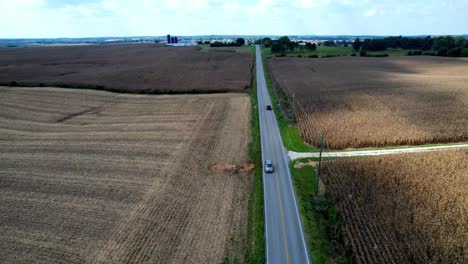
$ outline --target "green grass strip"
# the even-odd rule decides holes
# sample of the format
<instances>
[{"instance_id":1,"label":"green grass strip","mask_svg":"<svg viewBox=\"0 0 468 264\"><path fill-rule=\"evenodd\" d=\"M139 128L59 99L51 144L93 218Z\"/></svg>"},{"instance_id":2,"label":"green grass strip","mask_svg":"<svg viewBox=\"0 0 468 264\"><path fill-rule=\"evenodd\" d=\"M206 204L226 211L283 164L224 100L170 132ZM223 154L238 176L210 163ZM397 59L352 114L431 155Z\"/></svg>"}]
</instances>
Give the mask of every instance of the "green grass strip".
<instances>
[{"instance_id":1,"label":"green grass strip","mask_svg":"<svg viewBox=\"0 0 468 264\"><path fill-rule=\"evenodd\" d=\"M262 52L262 60L264 68L266 82L272 104L273 109L275 113L281 136L283 143L288 150L299 152L317 152L318 149L307 144L304 141L300 135L298 128L295 126L291 125L281 111L279 107L278 101L273 91L273 86L269 71L268 70L266 60L267 54L268 56L269 49L261 48Z\"/></svg>"},{"instance_id":2,"label":"green grass strip","mask_svg":"<svg viewBox=\"0 0 468 264\"><path fill-rule=\"evenodd\" d=\"M290 168L292 176L294 187L307 241L310 255L312 259L313 263L350 263L349 258L345 254L344 245L338 246L339 250L333 245L331 237L340 235L331 230L340 230L334 227L340 227L340 221L337 210L330 197L326 194L319 195L319 198L315 198L317 177L316 168L311 166L305 166L301 168L294 168L295 162L308 162L314 159L301 159L290 163ZM318 213L315 208L318 206L325 208L325 212ZM337 244L339 239L333 239Z\"/></svg>"},{"instance_id":3,"label":"green grass strip","mask_svg":"<svg viewBox=\"0 0 468 264\"><path fill-rule=\"evenodd\" d=\"M255 165L251 197L250 197L248 209L248 226L247 243L245 255L245 263L252 264L261 263L265 263L265 241L264 218L263 184L262 173L261 148L260 129L258 109L257 86L255 72L255 68L254 66L251 94L252 111L251 130L252 140L249 151L250 157Z\"/></svg>"}]
</instances>

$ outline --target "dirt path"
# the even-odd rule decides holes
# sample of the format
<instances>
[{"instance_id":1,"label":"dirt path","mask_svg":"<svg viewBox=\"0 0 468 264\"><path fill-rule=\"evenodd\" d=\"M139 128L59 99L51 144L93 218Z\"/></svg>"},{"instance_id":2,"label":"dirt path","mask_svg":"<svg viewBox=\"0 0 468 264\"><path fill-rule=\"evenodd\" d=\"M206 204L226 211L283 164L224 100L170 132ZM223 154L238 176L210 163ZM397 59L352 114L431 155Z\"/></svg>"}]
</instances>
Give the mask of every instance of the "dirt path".
<instances>
[{"instance_id":1,"label":"dirt path","mask_svg":"<svg viewBox=\"0 0 468 264\"><path fill-rule=\"evenodd\" d=\"M407 153L416 153L434 151L450 149L463 148L468 148L468 144L459 144L455 145L434 146L428 147L418 147L395 149L369 150L346 151L334 152L326 152L322 153L322 157L345 157L368 156L374 156L387 155ZM304 153L289 151L288 153L290 160L293 160L303 158L319 158L319 152L311 153Z\"/></svg>"}]
</instances>

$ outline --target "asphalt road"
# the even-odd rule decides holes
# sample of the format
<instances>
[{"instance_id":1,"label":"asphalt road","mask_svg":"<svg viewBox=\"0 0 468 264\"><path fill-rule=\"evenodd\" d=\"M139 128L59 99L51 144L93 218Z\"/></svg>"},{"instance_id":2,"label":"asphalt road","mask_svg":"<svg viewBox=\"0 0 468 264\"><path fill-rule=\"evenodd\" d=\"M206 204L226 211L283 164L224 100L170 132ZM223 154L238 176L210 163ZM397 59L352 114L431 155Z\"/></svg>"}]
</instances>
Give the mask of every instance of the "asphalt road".
<instances>
[{"instance_id":1,"label":"asphalt road","mask_svg":"<svg viewBox=\"0 0 468 264\"><path fill-rule=\"evenodd\" d=\"M262 155L263 161L269 159L273 161L275 170L274 173L263 173L264 202L265 216L266 248L266 262L272 264L281 263L306 264L311 263L308 253L305 238L294 192L290 173L288 165L289 159L286 151L283 145L276 120L273 111L266 110L266 105L271 105L266 85L261 57L261 52L259 46L256 46L256 65L257 89L261 135Z\"/></svg>"}]
</instances>

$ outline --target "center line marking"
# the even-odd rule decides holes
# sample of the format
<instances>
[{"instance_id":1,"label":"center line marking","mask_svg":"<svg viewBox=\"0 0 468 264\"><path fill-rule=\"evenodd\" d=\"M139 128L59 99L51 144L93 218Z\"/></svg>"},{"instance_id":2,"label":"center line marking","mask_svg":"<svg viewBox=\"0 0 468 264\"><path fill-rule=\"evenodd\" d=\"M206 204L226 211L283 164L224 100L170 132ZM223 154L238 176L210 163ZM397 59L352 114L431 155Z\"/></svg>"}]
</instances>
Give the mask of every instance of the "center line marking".
<instances>
[{"instance_id":1,"label":"center line marking","mask_svg":"<svg viewBox=\"0 0 468 264\"><path fill-rule=\"evenodd\" d=\"M281 218L284 247L285 247L287 263L290 264L290 258L288 250L287 242L286 237L286 233L284 217L284 212L282 204L281 194L279 186L279 178L276 168L274 171L278 196L279 201ZM272 142L271 134L269 128L269 122L265 122L267 123L269 139L271 150L272 148L274 164L278 164L276 157L276 153L274 148Z\"/></svg>"}]
</instances>

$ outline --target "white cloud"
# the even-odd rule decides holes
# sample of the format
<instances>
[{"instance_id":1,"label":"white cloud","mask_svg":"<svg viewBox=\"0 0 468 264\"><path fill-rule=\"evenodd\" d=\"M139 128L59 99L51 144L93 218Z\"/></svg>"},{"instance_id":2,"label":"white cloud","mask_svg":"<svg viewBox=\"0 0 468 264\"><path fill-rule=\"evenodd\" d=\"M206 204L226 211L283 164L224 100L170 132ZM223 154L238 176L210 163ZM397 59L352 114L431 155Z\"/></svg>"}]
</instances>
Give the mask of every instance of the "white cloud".
<instances>
[{"instance_id":1,"label":"white cloud","mask_svg":"<svg viewBox=\"0 0 468 264\"><path fill-rule=\"evenodd\" d=\"M213 34L395 34L423 34L466 33L466 19L464 14L468 12L467 0L447 0L448 6L436 0L383 0L377 1L359 0L207 0L89 0L82 2L75 0L0 0L0 15L3 23L0 29L0 38L13 37L75 37L98 36L162 35L169 33L180 35ZM372 25L368 23L368 17L373 17L377 20ZM446 32L451 29L456 32Z\"/></svg>"},{"instance_id":2,"label":"white cloud","mask_svg":"<svg viewBox=\"0 0 468 264\"><path fill-rule=\"evenodd\" d=\"M363 15L367 17L375 16L377 14L377 10L373 9L369 9L371 10L366 11Z\"/></svg>"}]
</instances>

